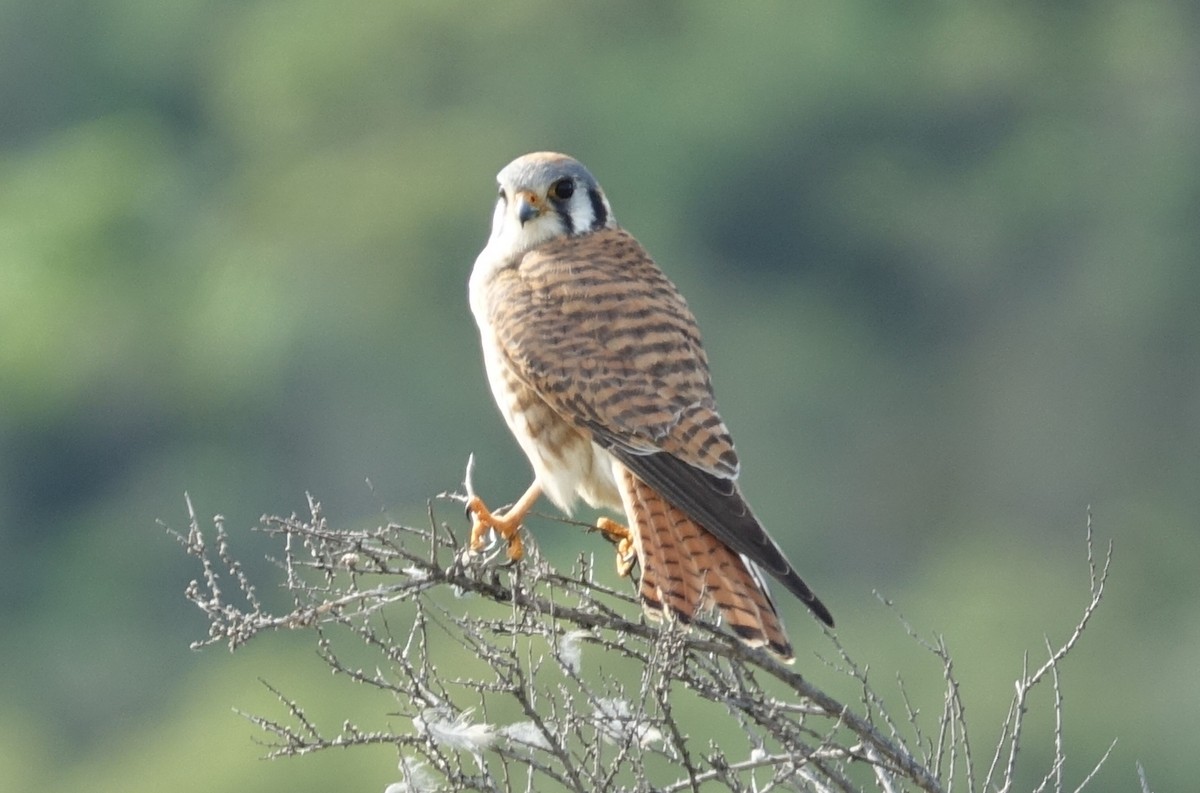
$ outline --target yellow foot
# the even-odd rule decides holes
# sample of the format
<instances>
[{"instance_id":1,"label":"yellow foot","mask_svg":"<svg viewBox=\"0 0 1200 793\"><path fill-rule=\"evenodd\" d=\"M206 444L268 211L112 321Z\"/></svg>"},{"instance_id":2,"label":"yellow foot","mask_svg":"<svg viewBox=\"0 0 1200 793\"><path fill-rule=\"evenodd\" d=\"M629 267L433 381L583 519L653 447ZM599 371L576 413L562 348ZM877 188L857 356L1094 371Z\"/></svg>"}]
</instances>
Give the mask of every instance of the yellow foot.
<instances>
[{"instance_id":1,"label":"yellow foot","mask_svg":"<svg viewBox=\"0 0 1200 793\"><path fill-rule=\"evenodd\" d=\"M606 517L602 517L597 520L596 528L608 540L616 545L616 568L619 576L624 577L628 576L636 560L636 554L633 541L633 536L629 528Z\"/></svg>"},{"instance_id":2,"label":"yellow foot","mask_svg":"<svg viewBox=\"0 0 1200 793\"><path fill-rule=\"evenodd\" d=\"M524 510L514 509L505 514L492 513L478 496L471 496L468 500L466 510L473 520L469 544L470 551L480 552L489 545L488 535L494 532L507 543L507 556L513 562L519 561L524 555L523 543L520 536L519 531L524 515Z\"/></svg>"}]
</instances>

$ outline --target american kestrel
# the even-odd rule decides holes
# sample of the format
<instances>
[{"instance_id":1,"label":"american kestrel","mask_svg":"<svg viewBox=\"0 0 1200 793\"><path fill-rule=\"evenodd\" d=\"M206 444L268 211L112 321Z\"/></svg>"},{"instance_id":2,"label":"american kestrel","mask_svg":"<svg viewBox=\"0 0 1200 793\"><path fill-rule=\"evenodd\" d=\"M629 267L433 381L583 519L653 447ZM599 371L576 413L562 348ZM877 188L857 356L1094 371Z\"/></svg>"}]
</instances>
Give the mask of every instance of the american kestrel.
<instances>
[{"instance_id":1,"label":"american kestrel","mask_svg":"<svg viewBox=\"0 0 1200 793\"><path fill-rule=\"evenodd\" d=\"M617 544L618 571L627 575L636 559L641 571L640 596L648 616L689 623L698 613L715 611L741 640L790 662L794 655L761 572L774 576L823 622L833 626L831 614L800 577L750 509L737 486L739 463L731 438L715 404L706 357L695 320L681 295L635 238L619 226L598 183L582 164L563 154L541 152L520 157L501 170L491 236L475 262L469 283L470 305L479 327L488 378L499 408L536 473L531 486L505 514L491 513L477 496L467 506L473 517L471 548L480 549L492 529L509 542L509 555L516 560L522 552L518 531L523 518L542 492L568 515L576 501L624 514L629 528L604 518L597 527Z\"/></svg>"}]
</instances>

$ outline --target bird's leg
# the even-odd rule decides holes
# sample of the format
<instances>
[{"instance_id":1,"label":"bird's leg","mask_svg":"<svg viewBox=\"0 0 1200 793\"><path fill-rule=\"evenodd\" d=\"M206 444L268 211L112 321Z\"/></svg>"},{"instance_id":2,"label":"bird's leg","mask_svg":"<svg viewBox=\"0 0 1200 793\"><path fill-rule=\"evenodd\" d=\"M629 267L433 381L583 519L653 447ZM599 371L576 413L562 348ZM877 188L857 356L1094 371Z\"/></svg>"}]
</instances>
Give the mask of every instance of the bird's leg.
<instances>
[{"instance_id":1,"label":"bird's leg","mask_svg":"<svg viewBox=\"0 0 1200 793\"><path fill-rule=\"evenodd\" d=\"M468 499L466 508L472 519L472 527L469 544L470 550L478 552L486 546L485 536L493 529L508 545L507 555L511 561L519 561L524 555L523 545L518 532L523 519L541 494L541 487L536 479L516 503L502 514L491 512L477 495L471 495Z\"/></svg>"},{"instance_id":2,"label":"bird's leg","mask_svg":"<svg viewBox=\"0 0 1200 793\"><path fill-rule=\"evenodd\" d=\"M602 517L597 520L596 528L608 540L616 545L616 567L619 576L624 577L628 576L636 559L632 533L629 528L606 517Z\"/></svg>"}]
</instances>

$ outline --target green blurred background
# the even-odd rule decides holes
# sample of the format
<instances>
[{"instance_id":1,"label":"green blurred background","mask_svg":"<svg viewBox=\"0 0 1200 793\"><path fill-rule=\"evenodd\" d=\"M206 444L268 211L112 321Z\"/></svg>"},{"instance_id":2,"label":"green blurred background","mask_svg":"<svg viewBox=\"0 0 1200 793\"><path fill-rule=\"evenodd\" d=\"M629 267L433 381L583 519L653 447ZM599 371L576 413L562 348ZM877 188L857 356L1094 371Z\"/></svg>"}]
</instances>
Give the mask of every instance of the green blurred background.
<instances>
[{"instance_id":1,"label":"green blurred background","mask_svg":"<svg viewBox=\"0 0 1200 793\"><path fill-rule=\"evenodd\" d=\"M1090 504L1100 538L1117 542L1108 599L1064 671L1068 780L1078 781L1114 737L1120 741L1094 790L1133 790L1139 760L1159 791L1194 785L1200 712L1200 10L1163 0L1052 4L720 3L198 2L194 0L0 1L0 644L0 788L8 792L380 790L397 777L394 752L376 750L266 763L235 707L283 716L256 679L264 676L333 721L387 711L392 704L331 679L306 637L271 636L235 655L187 648L206 628L181 595L196 569L155 521L186 527L185 490L204 518L223 513L247 557L267 547L248 531L260 514L303 511L310 490L338 525L424 520L426 499L458 483L468 451L478 455L477 485L496 501L518 494L528 471L489 397L466 299L466 276L488 230L496 170L526 150L561 149L581 158L604 184L619 219L644 242L689 298L705 332L721 407L739 443L749 497L839 619L839 635L887 693L898 668L924 693L926 714L939 712L938 670L871 595L878 588L925 632L942 631L957 659L978 754L988 756L1024 653L1065 637L1088 597L1083 529ZM784 604L803 668L817 684L854 700L856 691L802 649L830 650L796 603ZM581 546L608 555L603 543L548 523L534 526L548 554L566 565ZM1047 768L1051 722L1043 709L1026 741L1034 783Z\"/></svg>"}]
</instances>

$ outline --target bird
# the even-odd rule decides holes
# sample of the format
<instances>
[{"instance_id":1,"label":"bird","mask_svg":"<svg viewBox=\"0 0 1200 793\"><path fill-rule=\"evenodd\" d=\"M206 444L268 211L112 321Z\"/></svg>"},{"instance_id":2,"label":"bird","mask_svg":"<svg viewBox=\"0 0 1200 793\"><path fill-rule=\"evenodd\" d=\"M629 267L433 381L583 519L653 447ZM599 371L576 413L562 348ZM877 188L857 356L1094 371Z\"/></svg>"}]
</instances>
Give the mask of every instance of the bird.
<instances>
[{"instance_id":1,"label":"bird","mask_svg":"<svg viewBox=\"0 0 1200 793\"><path fill-rule=\"evenodd\" d=\"M480 333L485 369L493 396L507 424L534 469L532 484L507 510L491 511L478 495L470 494L466 508L473 521L469 549L480 551L496 533L507 542L508 557L517 561L524 553L519 531L526 514L543 494L568 515L579 502L624 516L626 523L600 517L596 528L616 546L618 574L628 576L636 563L640 570L639 596L648 618L685 625L712 613L742 642L790 664L795 656L767 584L768 574L801 600L820 621L832 628L834 619L751 510L738 485L740 465L729 430L717 410L707 358L696 321L682 295L638 241L616 221L605 193L587 168L573 157L553 152L535 152L519 157L500 170L490 238L476 259L469 280L469 304Z\"/></svg>"}]
</instances>

